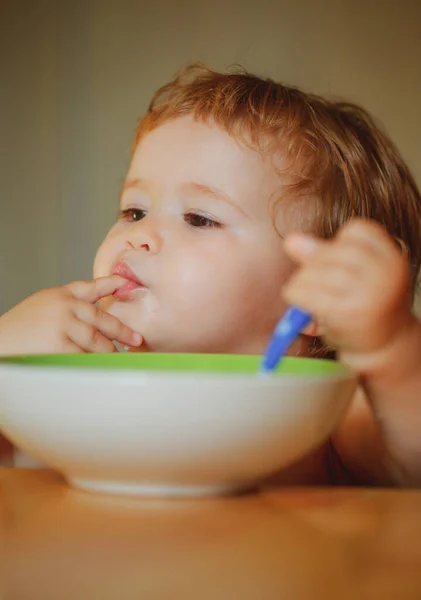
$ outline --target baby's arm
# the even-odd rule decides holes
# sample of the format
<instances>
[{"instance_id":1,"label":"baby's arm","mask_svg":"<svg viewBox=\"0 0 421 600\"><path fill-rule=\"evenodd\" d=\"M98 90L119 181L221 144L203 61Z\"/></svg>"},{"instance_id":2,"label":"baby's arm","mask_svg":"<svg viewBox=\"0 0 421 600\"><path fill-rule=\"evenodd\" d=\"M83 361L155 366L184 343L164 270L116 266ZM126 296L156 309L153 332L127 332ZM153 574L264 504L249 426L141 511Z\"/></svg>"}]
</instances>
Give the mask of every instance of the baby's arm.
<instances>
[{"instance_id":1,"label":"baby's arm","mask_svg":"<svg viewBox=\"0 0 421 600\"><path fill-rule=\"evenodd\" d=\"M409 286L409 268L406 258L380 226L374 223L356 220L347 225L333 241L319 241L305 236L295 235L288 239L286 245L290 254L300 262L302 267L286 288L286 297L289 302L297 304L312 312L325 338L339 349L341 359L360 375L361 387L346 417L332 438L337 460L336 474L345 481L405 485L421 485L421 339L421 325L412 313Z\"/></svg>"},{"instance_id":2,"label":"baby's arm","mask_svg":"<svg viewBox=\"0 0 421 600\"><path fill-rule=\"evenodd\" d=\"M419 323L414 323L414 327L402 340L402 347L397 346L390 353L390 362L385 360L384 369L375 374L362 376L362 388L354 400L347 416L333 436L333 443L342 465L361 482L410 486L421 486L421 327Z\"/></svg>"}]
</instances>

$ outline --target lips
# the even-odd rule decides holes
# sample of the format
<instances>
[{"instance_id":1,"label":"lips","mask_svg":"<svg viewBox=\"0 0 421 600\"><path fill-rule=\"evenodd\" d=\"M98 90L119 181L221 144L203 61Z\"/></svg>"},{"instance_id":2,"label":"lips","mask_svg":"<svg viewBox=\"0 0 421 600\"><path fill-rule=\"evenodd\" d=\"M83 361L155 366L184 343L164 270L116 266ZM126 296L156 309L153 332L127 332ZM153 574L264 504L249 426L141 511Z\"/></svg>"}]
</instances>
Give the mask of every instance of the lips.
<instances>
[{"instance_id":1,"label":"lips","mask_svg":"<svg viewBox=\"0 0 421 600\"><path fill-rule=\"evenodd\" d=\"M139 279L127 263L119 261L113 266L112 273L113 275L117 275L127 280L122 286L113 293L113 297L117 299L126 300L132 299L137 291L145 288L144 284Z\"/></svg>"}]
</instances>

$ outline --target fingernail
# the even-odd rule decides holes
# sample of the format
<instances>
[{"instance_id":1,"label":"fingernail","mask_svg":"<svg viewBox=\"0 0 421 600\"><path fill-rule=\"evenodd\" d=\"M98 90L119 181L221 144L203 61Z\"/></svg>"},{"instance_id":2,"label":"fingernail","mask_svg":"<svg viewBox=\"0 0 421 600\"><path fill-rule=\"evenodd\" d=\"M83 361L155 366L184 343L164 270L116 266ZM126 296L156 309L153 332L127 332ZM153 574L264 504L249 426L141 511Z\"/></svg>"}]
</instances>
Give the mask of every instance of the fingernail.
<instances>
[{"instance_id":1,"label":"fingernail","mask_svg":"<svg viewBox=\"0 0 421 600\"><path fill-rule=\"evenodd\" d=\"M132 335L132 339L135 344L140 344L142 341L142 337L141 335L137 333L133 333Z\"/></svg>"}]
</instances>

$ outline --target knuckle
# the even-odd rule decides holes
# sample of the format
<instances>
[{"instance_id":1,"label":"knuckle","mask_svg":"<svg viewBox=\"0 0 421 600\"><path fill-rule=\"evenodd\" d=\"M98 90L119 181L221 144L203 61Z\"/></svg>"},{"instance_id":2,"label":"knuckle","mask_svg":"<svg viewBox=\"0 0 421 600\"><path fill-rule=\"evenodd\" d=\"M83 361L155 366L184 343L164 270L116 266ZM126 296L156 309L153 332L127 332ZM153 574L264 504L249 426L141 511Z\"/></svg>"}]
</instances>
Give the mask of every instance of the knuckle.
<instances>
[{"instance_id":1,"label":"knuckle","mask_svg":"<svg viewBox=\"0 0 421 600\"><path fill-rule=\"evenodd\" d=\"M73 294L78 287L80 286L81 282L78 280L76 280L63 286L63 290L65 290L67 294L73 295Z\"/></svg>"},{"instance_id":2,"label":"knuckle","mask_svg":"<svg viewBox=\"0 0 421 600\"><path fill-rule=\"evenodd\" d=\"M118 321L112 316L98 308L96 308L96 323L98 327L105 335L109 336L113 336L118 330L117 325Z\"/></svg>"},{"instance_id":3,"label":"knuckle","mask_svg":"<svg viewBox=\"0 0 421 600\"><path fill-rule=\"evenodd\" d=\"M95 318L100 324L106 324L110 319L109 320L110 315L109 315L102 310L97 306L93 304L94 305L89 305L92 307L92 311Z\"/></svg>"},{"instance_id":4,"label":"knuckle","mask_svg":"<svg viewBox=\"0 0 421 600\"><path fill-rule=\"evenodd\" d=\"M365 265L367 260L369 260L370 256L365 247L363 247L359 244L352 244L344 245L341 250L342 250L338 258L343 258L347 265L351 265L360 268Z\"/></svg>"},{"instance_id":5,"label":"knuckle","mask_svg":"<svg viewBox=\"0 0 421 600\"><path fill-rule=\"evenodd\" d=\"M94 335L93 333L92 339L91 346L93 350L99 352L103 351L107 351L111 342L105 338L104 337L99 330L95 330Z\"/></svg>"},{"instance_id":6,"label":"knuckle","mask_svg":"<svg viewBox=\"0 0 421 600\"><path fill-rule=\"evenodd\" d=\"M90 347L95 347L99 344L100 340L100 336L99 331L93 326L91 325L86 327L86 345Z\"/></svg>"},{"instance_id":7,"label":"knuckle","mask_svg":"<svg viewBox=\"0 0 421 600\"><path fill-rule=\"evenodd\" d=\"M89 287L91 282L83 280L77 280L70 283L65 286L63 286L69 296L76 298L84 294Z\"/></svg>"},{"instance_id":8,"label":"knuckle","mask_svg":"<svg viewBox=\"0 0 421 600\"><path fill-rule=\"evenodd\" d=\"M87 280L77 280L72 284L74 285L82 287L89 285L90 283L92 283Z\"/></svg>"},{"instance_id":9,"label":"knuckle","mask_svg":"<svg viewBox=\"0 0 421 600\"><path fill-rule=\"evenodd\" d=\"M100 331L96 329L92 335L91 348L94 352L105 352L109 351L112 346L112 342L107 339Z\"/></svg>"},{"instance_id":10,"label":"knuckle","mask_svg":"<svg viewBox=\"0 0 421 600\"><path fill-rule=\"evenodd\" d=\"M96 306L82 300L74 300L73 298L72 302L74 302L74 311L78 318L83 321L91 325L96 325L98 322L98 316L97 312L98 310Z\"/></svg>"},{"instance_id":11,"label":"knuckle","mask_svg":"<svg viewBox=\"0 0 421 600\"><path fill-rule=\"evenodd\" d=\"M100 348L103 344L104 339L103 338L102 334L100 333L98 329L94 328L93 333L91 337L91 342L93 347L96 348Z\"/></svg>"},{"instance_id":12,"label":"knuckle","mask_svg":"<svg viewBox=\"0 0 421 600\"><path fill-rule=\"evenodd\" d=\"M372 219L364 218L354 218L344 225L341 232L344 235L357 233L378 234L381 230L383 233L384 229L379 223Z\"/></svg>"},{"instance_id":13,"label":"knuckle","mask_svg":"<svg viewBox=\"0 0 421 600\"><path fill-rule=\"evenodd\" d=\"M85 318L91 323L94 324L92 323L98 324L98 320L99 322L101 318L100 312L96 306L87 302L82 302L83 310L85 314Z\"/></svg>"},{"instance_id":14,"label":"knuckle","mask_svg":"<svg viewBox=\"0 0 421 600\"><path fill-rule=\"evenodd\" d=\"M372 250L382 244L388 239L388 235L382 226L376 222L372 221L357 219L346 224L340 231L337 239L339 244L354 244L355 246L365 250L372 249Z\"/></svg>"}]
</instances>

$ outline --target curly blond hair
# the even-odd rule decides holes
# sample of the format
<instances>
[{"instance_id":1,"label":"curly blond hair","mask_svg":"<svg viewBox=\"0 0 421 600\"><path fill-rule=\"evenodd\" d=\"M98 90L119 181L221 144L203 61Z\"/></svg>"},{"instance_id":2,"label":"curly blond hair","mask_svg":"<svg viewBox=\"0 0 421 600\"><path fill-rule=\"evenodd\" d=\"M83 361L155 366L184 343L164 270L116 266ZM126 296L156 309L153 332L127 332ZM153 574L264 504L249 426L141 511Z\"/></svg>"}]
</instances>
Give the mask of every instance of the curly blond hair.
<instances>
[{"instance_id":1,"label":"curly blond hair","mask_svg":"<svg viewBox=\"0 0 421 600\"><path fill-rule=\"evenodd\" d=\"M291 198L310 198L314 203L310 230L316 234L326 238L332 237L343 224L353 217L369 218L378 221L408 254L412 276L412 289L414 293L421 260L421 198L414 179L396 147L371 116L362 108L354 104L332 101L271 80L258 77L242 70L226 73L217 72L197 62L179 72L173 80L159 89L152 99L147 112L139 121L134 142L134 149L143 135L170 120L190 114L197 120L216 123L231 135L261 152L281 152L287 157L291 179L287 196Z\"/></svg>"}]
</instances>

